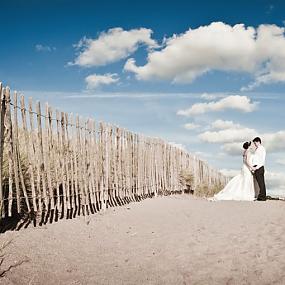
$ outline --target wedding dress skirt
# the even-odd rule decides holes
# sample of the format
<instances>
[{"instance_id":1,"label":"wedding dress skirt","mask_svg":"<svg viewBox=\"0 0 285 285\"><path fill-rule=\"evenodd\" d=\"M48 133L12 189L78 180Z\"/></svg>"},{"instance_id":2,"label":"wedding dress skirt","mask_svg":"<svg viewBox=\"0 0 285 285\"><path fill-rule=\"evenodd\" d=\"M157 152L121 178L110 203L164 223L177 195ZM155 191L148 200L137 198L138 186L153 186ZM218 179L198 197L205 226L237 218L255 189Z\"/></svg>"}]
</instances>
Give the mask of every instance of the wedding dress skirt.
<instances>
[{"instance_id":1,"label":"wedding dress skirt","mask_svg":"<svg viewBox=\"0 0 285 285\"><path fill-rule=\"evenodd\" d=\"M249 201L253 201L255 198L254 179L252 174L248 168L244 163L243 165L240 174L239 174L232 178L224 188L212 198L209 199L212 200L237 200L242 201L240 200Z\"/></svg>"}]
</instances>

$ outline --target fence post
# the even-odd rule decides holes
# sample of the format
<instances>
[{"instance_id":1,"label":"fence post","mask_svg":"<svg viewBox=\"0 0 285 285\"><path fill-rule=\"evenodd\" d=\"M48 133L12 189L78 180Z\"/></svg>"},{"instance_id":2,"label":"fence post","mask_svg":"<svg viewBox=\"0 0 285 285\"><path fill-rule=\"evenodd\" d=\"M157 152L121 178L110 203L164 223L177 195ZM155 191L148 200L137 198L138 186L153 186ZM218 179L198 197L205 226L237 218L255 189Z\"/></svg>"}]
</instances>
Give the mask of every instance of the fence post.
<instances>
[{"instance_id":1,"label":"fence post","mask_svg":"<svg viewBox=\"0 0 285 285\"><path fill-rule=\"evenodd\" d=\"M3 210L4 202L3 199L3 161L4 141L4 119L6 110L5 97L4 91L2 87L2 83L0 81L0 221L2 216L2 211L3 211L3 215L5 214Z\"/></svg>"},{"instance_id":2,"label":"fence post","mask_svg":"<svg viewBox=\"0 0 285 285\"><path fill-rule=\"evenodd\" d=\"M10 88L6 86L5 91L6 110L6 114L5 118L7 131L8 143L8 163L9 181L9 185L8 206L8 216L11 217L12 215L13 194L13 172L14 168L13 153L13 134L11 117L10 98Z\"/></svg>"},{"instance_id":3,"label":"fence post","mask_svg":"<svg viewBox=\"0 0 285 285\"><path fill-rule=\"evenodd\" d=\"M12 135L13 143L13 155L14 163L13 161L14 167L14 175L16 187L17 210L18 213L20 213L21 207L20 186L20 180L21 182L22 188L22 192L23 192L28 212L30 212L30 207L25 185L23 173L21 165L21 159L19 145L18 123L18 96L17 92L14 92L14 103L13 101L14 108L14 112L13 131Z\"/></svg>"},{"instance_id":4,"label":"fence post","mask_svg":"<svg viewBox=\"0 0 285 285\"><path fill-rule=\"evenodd\" d=\"M52 159L53 148L52 141L52 131L51 124L50 109L48 103L46 103L45 108L45 129L43 139L44 142L43 147L43 152L44 154L43 159L44 163L46 166L47 179L48 189L48 194L50 202L50 206L51 210L54 210L54 199L52 183L51 174L51 168L50 163Z\"/></svg>"},{"instance_id":5,"label":"fence post","mask_svg":"<svg viewBox=\"0 0 285 285\"><path fill-rule=\"evenodd\" d=\"M43 138L42 123L41 106L39 101L38 100L36 104L37 122L37 144L38 152L37 150L38 158L38 167L39 167L42 180L43 196L45 208L45 211L49 210L48 209L48 202L47 191L46 172L46 167L44 157Z\"/></svg>"}]
</instances>

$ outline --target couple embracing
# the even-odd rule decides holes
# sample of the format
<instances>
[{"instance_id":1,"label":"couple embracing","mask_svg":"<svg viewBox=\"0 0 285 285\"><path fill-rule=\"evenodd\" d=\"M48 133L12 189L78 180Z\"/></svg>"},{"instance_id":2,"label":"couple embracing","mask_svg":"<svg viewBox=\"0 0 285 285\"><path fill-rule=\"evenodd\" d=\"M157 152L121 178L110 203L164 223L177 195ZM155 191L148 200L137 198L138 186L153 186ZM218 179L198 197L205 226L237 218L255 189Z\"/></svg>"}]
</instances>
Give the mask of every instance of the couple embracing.
<instances>
[{"instance_id":1,"label":"couple embracing","mask_svg":"<svg viewBox=\"0 0 285 285\"><path fill-rule=\"evenodd\" d=\"M245 142L243 145L243 163L241 171L238 175L232 178L224 188L212 198L209 200L238 200L251 201L255 200L260 201L266 201L266 188L264 178L264 167L265 163L266 151L262 144L261 140L258 136L252 140L255 148L253 155L250 150L251 142Z\"/></svg>"}]
</instances>

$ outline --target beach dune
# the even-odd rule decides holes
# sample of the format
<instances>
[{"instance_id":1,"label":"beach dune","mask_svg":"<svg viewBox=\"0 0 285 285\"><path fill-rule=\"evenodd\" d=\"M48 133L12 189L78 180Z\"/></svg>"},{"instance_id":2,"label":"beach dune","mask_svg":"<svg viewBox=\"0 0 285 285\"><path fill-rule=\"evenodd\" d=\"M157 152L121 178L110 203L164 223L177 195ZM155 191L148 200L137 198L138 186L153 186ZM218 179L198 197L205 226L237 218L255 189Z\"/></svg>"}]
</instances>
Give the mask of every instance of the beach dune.
<instances>
[{"instance_id":1,"label":"beach dune","mask_svg":"<svg viewBox=\"0 0 285 285\"><path fill-rule=\"evenodd\" d=\"M87 217L80 217L70 220L61 220L56 223L4 233L0 237L1 244L11 240L13 241L1 251L5 256L1 267L1 271L18 262L25 262L9 270L0 280L0 284L141 284L285 284L285 201L248 202L228 201L213 202L187 195L174 195L144 200L139 203L133 203L115 208L109 208L104 212Z\"/></svg>"}]
</instances>

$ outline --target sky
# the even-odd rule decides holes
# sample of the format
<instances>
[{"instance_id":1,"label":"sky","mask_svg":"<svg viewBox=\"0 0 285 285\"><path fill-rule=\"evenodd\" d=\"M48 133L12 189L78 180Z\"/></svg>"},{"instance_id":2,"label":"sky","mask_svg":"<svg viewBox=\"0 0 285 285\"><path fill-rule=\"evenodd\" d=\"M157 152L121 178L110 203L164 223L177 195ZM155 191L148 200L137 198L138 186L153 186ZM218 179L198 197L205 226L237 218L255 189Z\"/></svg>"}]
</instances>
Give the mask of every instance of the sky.
<instances>
[{"instance_id":1,"label":"sky","mask_svg":"<svg viewBox=\"0 0 285 285\"><path fill-rule=\"evenodd\" d=\"M67 1L58 0L42 1L0 1L1 14L0 81L23 94L45 102L63 111L77 113L85 117L93 117L97 122L105 121L144 135L161 138L198 156L226 175L236 175L241 169L241 155L243 142L251 140L256 136L260 136L267 150L266 171L266 181L269 194L285 195L285 129L284 125L285 87L285 1L180 1Z\"/></svg>"}]
</instances>

